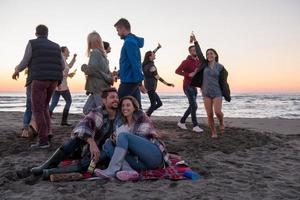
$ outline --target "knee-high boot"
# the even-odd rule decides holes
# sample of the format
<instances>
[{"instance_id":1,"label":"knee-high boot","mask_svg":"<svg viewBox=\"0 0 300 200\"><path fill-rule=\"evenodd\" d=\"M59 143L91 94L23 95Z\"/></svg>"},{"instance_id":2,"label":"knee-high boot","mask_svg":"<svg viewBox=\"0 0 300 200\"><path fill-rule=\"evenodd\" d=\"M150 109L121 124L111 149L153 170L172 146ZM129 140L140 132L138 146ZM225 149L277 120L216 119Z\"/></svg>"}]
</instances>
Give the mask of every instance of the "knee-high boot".
<instances>
[{"instance_id":1,"label":"knee-high boot","mask_svg":"<svg viewBox=\"0 0 300 200\"><path fill-rule=\"evenodd\" d=\"M41 165L37 167L32 168L31 171L34 175L40 175L42 174L44 169L48 169L52 167L57 167L58 164L65 159L66 155L64 151L59 148L58 148L52 156L45 162Z\"/></svg>"},{"instance_id":2,"label":"knee-high boot","mask_svg":"<svg viewBox=\"0 0 300 200\"><path fill-rule=\"evenodd\" d=\"M98 177L107 178L111 178L115 176L115 173L121 169L126 155L127 154L127 150L124 150L126 149L120 147L116 147L114 151L114 153L109 164L107 169L103 170L97 169L96 168L95 173Z\"/></svg>"},{"instance_id":3,"label":"knee-high boot","mask_svg":"<svg viewBox=\"0 0 300 200\"><path fill-rule=\"evenodd\" d=\"M67 121L69 113L69 111L67 110L63 110L62 121L61 122L61 126L70 126L72 125L67 122Z\"/></svg>"}]
</instances>

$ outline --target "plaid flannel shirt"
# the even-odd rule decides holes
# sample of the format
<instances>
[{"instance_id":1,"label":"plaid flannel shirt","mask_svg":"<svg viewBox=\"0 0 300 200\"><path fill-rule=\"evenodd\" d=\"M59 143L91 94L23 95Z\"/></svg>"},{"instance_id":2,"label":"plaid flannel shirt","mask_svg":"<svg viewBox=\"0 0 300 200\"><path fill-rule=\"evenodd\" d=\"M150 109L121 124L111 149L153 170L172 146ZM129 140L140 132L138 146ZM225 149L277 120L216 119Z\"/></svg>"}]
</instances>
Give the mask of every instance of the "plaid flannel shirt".
<instances>
[{"instance_id":1,"label":"plaid flannel shirt","mask_svg":"<svg viewBox=\"0 0 300 200\"><path fill-rule=\"evenodd\" d=\"M109 134L110 124L108 113L105 108L104 106L99 106L91 111L82 119L79 122L73 130L72 133L72 138L77 137L85 141L89 138L93 138L98 145L107 133L108 134Z\"/></svg>"}]
</instances>

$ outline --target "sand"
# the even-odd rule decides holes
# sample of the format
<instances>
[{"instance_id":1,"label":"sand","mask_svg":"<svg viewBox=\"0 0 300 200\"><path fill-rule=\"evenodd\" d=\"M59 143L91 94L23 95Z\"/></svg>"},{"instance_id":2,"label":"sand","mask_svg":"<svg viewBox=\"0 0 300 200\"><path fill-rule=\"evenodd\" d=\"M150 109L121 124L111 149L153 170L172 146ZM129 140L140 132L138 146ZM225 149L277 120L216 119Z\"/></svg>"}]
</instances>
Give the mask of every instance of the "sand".
<instances>
[{"instance_id":1,"label":"sand","mask_svg":"<svg viewBox=\"0 0 300 200\"><path fill-rule=\"evenodd\" d=\"M62 182L54 183L33 178L29 169L47 159L62 142L69 138L71 128L58 126L61 114L55 114L54 127L53 131L55 135L50 149L34 151L28 148L33 141L16 137L20 132L22 121L22 113L16 112L1 112L0 125L0 199L99 199L206 199L299 199L300 195L300 120L274 119L226 119L227 128L225 134L216 139L211 139L205 120L200 120L205 130L204 134L197 134L190 131L182 131L176 127L177 117L153 117L157 129L166 143L169 151L179 153L192 168L201 174L201 179L196 181L174 181L166 180L131 182L107 181L103 180L91 181ZM72 115L70 121L74 123L79 119L80 115Z\"/></svg>"}]
</instances>

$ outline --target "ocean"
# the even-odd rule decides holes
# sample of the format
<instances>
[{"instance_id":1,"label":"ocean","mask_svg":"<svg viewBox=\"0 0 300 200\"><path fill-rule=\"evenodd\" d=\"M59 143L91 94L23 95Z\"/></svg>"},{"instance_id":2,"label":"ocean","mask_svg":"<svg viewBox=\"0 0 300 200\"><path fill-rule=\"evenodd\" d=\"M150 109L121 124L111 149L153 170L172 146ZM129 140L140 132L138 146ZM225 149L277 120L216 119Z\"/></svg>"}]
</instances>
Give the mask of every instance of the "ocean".
<instances>
[{"instance_id":1,"label":"ocean","mask_svg":"<svg viewBox=\"0 0 300 200\"><path fill-rule=\"evenodd\" d=\"M268 94L242 93L237 94L232 94L232 101L229 103L223 100L223 110L225 117L246 118L275 118L296 119L300 119L300 93L288 94ZM188 105L187 97L182 93L177 94L159 93L159 95L163 103L163 106L154 112L152 116L182 116ZM0 111L19 111L23 112L25 109L25 103L26 97L25 93L0 93ZM73 93L72 96L73 100L70 113L82 113L82 108L87 98L86 94L80 93ZM206 117L206 115L202 98L199 94L197 101L198 104L197 117ZM142 105L144 110L149 107L149 100L147 95L142 95ZM64 101L61 96L59 103L54 112L62 112L64 104Z\"/></svg>"}]
</instances>

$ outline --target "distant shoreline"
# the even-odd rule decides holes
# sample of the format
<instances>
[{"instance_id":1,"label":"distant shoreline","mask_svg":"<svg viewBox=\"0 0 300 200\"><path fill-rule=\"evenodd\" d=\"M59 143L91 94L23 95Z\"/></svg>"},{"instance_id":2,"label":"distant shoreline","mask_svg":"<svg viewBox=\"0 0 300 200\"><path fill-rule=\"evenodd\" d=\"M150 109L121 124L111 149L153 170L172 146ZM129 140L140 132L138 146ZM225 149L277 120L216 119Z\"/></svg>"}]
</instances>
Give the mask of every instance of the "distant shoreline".
<instances>
[{"instance_id":1,"label":"distant shoreline","mask_svg":"<svg viewBox=\"0 0 300 200\"><path fill-rule=\"evenodd\" d=\"M261 91L257 92L249 91L251 92L244 91L246 92L242 91L244 92L232 92L231 95L268 95L300 95L300 91L279 92L273 91L275 92L266 91L268 92ZM23 91L0 91L0 96L3 94L22 94L26 95L25 90L25 86ZM169 92L159 91L158 89L158 93L162 95L174 95L179 94L184 95L184 93L183 91L173 92ZM85 91L72 91L71 89L71 93L74 94L81 94L85 95ZM201 94L197 94L200 96L201 96ZM146 94L141 94L144 95L148 95Z\"/></svg>"}]
</instances>

